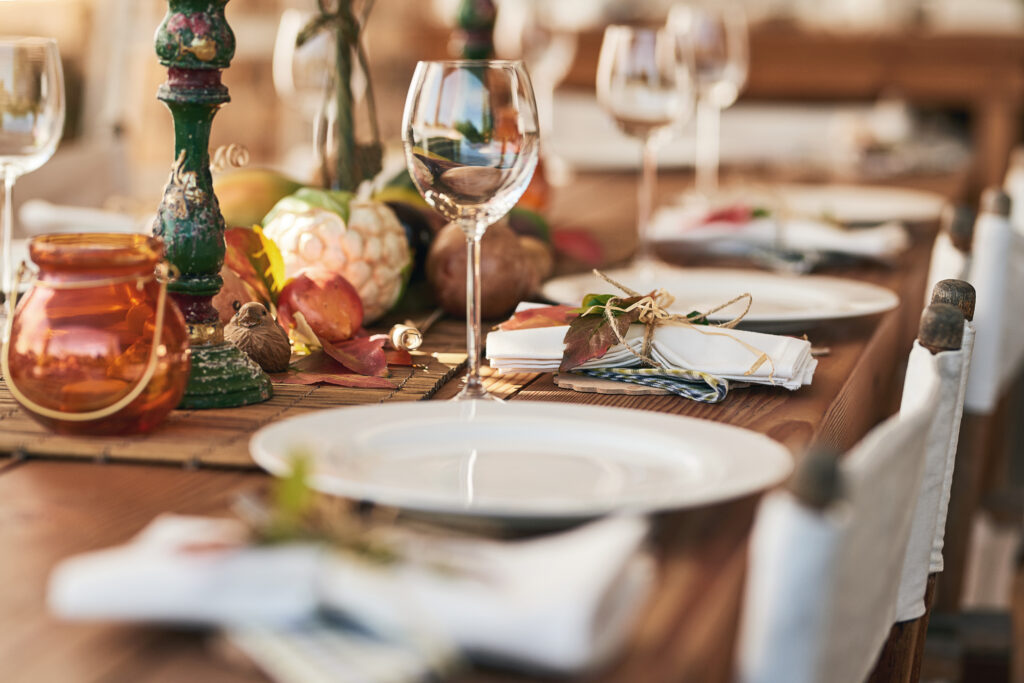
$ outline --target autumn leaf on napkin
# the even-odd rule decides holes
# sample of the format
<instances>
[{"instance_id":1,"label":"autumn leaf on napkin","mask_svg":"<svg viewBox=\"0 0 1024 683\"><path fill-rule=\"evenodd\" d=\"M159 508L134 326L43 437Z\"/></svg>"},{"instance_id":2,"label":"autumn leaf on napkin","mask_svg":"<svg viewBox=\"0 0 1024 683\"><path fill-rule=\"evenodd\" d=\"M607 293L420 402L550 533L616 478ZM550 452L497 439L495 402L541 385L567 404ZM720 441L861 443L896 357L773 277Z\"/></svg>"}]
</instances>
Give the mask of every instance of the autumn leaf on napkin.
<instances>
[{"instance_id":1,"label":"autumn leaf on napkin","mask_svg":"<svg viewBox=\"0 0 1024 683\"><path fill-rule=\"evenodd\" d=\"M606 316L604 307L614 298L610 295L606 296L589 295L584 299L583 314L571 322L563 340L565 346L559 372L565 372L571 370L590 360L603 357L606 352L618 342L619 336L625 336L631 324L637 322L641 312L639 308L626 312L615 312L610 322ZM626 309L643 297L631 297L622 299L615 299L615 308Z\"/></svg>"},{"instance_id":2,"label":"autumn leaf on napkin","mask_svg":"<svg viewBox=\"0 0 1024 683\"><path fill-rule=\"evenodd\" d=\"M556 305L552 306L542 306L518 311L508 320L498 325L498 330L507 331L566 325L578 316L578 308L567 305Z\"/></svg>"}]
</instances>

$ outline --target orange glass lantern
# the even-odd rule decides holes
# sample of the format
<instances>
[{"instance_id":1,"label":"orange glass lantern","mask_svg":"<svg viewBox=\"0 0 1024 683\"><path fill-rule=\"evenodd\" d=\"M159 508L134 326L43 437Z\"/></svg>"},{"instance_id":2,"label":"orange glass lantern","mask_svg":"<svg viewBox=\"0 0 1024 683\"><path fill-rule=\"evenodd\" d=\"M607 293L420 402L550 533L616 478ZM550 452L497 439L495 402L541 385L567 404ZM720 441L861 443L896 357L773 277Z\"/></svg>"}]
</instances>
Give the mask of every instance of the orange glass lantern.
<instances>
[{"instance_id":1,"label":"orange glass lantern","mask_svg":"<svg viewBox=\"0 0 1024 683\"><path fill-rule=\"evenodd\" d=\"M84 234L43 235L30 242L30 257L40 271L29 292L9 315L0 359L7 386L21 406L41 423L62 434L121 434L146 431L157 425L181 401L190 368L187 327L179 310L167 295L162 241L144 234Z\"/></svg>"}]
</instances>

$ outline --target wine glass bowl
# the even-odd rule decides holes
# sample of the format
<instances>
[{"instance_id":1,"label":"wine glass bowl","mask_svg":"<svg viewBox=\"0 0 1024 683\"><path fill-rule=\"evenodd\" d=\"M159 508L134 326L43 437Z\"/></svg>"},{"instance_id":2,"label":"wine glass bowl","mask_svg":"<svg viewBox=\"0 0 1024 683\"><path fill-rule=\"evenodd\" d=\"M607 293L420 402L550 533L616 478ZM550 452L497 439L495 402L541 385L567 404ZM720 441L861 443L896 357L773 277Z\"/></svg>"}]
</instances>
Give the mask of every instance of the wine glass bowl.
<instances>
[{"instance_id":1,"label":"wine glass bowl","mask_svg":"<svg viewBox=\"0 0 1024 683\"><path fill-rule=\"evenodd\" d=\"M56 40L42 38L17 38L0 40L0 144L0 166L6 171L21 175L38 169L53 155L60 140L64 125L63 78Z\"/></svg>"},{"instance_id":2,"label":"wine glass bowl","mask_svg":"<svg viewBox=\"0 0 1024 683\"><path fill-rule=\"evenodd\" d=\"M0 170L4 183L4 202L2 222L0 226L0 251L2 275L0 285L5 296L9 296L13 287L13 266L11 262L11 241L13 228L12 197L15 181L21 175L36 170L52 157L61 139L65 118L65 99L62 67L56 41L48 38L17 37L0 39L0 146Z\"/></svg>"},{"instance_id":3,"label":"wine glass bowl","mask_svg":"<svg viewBox=\"0 0 1024 683\"><path fill-rule=\"evenodd\" d=\"M333 34L329 31L323 31L314 35L300 48L296 43L303 29L317 13L291 8L282 12L277 31L272 59L272 79L276 92L281 99L298 108L307 120L314 120L321 108L329 82L335 50Z\"/></svg>"},{"instance_id":4,"label":"wine glass bowl","mask_svg":"<svg viewBox=\"0 0 1024 683\"><path fill-rule=\"evenodd\" d=\"M669 13L667 28L692 50L697 84L697 117L696 184L698 193L709 200L718 191L718 179L721 111L735 103L747 77L749 56L747 24L743 8L737 3L730 0L691 0L685 3L675 5Z\"/></svg>"},{"instance_id":5,"label":"wine glass bowl","mask_svg":"<svg viewBox=\"0 0 1024 683\"><path fill-rule=\"evenodd\" d=\"M634 259L638 268L645 269L654 262L646 235L654 203L656 176L656 151L659 144L691 116L695 93L692 55L687 44L676 39L674 34L661 28L614 25L606 28L599 57L596 86L598 101L624 133L641 141L643 147L642 174L638 197L638 247Z\"/></svg>"},{"instance_id":6,"label":"wine glass bowl","mask_svg":"<svg viewBox=\"0 0 1024 683\"><path fill-rule=\"evenodd\" d=\"M403 144L410 176L425 201L445 218L460 225L467 238L467 348L470 366L465 387L458 398L489 398L479 378L480 330L479 242L487 227L509 212L529 185L538 160L539 135L537 109L530 78L521 62L501 60L456 60L418 63L407 98L402 125Z\"/></svg>"}]
</instances>

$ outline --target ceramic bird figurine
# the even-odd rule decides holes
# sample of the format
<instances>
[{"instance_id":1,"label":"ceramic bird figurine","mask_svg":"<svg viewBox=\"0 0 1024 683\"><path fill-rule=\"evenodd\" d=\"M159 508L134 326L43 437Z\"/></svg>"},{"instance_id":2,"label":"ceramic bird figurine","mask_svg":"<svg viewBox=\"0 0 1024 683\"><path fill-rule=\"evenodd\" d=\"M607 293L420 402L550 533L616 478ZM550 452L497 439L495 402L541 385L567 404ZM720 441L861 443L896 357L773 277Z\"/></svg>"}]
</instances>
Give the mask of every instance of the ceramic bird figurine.
<instances>
[{"instance_id":1,"label":"ceramic bird figurine","mask_svg":"<svg viewBox=\"0 0 1024 683\"><path fill-rule=\"evenodd\" d=\"M269 373L285 372L288 368L291 355L291 350L288 336L263 305L257 302L250 302L241 306L226 326L224 331L225 339L245 353L265 371Z\"/></svg>"}]
</instances>

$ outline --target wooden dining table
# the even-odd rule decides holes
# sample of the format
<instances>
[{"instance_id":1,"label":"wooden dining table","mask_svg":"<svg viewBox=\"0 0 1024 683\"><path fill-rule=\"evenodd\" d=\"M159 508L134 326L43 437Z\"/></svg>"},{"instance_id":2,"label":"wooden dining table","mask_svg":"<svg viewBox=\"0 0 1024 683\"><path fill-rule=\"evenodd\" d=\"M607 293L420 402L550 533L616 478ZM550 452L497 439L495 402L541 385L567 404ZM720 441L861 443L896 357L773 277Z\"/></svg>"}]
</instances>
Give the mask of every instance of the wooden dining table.
<instances>
[{"instance_id":1,"label":"wooden dining table","mask_svg":"<svg viewBox=\"0 0 1024 683\"><path fill-rule=\"evenodd\" d=\"M9 455L0 459L0 682L91 681L146 683L190 681L266 681L256 669L225 652L211 633L118 623L71 623L58 620L46 610L47 576L57 562L74 554L123 543L162 512L225 516L239 493L267 485L268 476L256 470L97 462ZM805 331L814 346L824 348L812 385L793 392L778 388L759 387L735 390L721 404L700 404L675 396L633 396L578 393L558 387L550 374L489 377L490 386L509 400L596 404L657 411L716 421L760 432L782 443L799 459L811 446L845 451L897 407L902 365L910 349L925 295L924 285L935 224L913 225L913 246L893 265L849 265L828 273L881 284L900 294L899 309L872 317L813 327ZM748 540L760 496L748 496L706 507L660 514L654 518L653 546L658 560L658 582L620 658L603 670L580 679L607 681L730 681L743 594ZM635 175L602 173L579 175L570 186L558 189L550 212L555 224L588 230L603 244L608 263L628 257L634 241ZM459 681L526 680L511 672L470 667L455 675ZM686 174L662 173L661 196L667 199L691 182ZM963 188L962 177L933 179L924 185L955 197ZM457 392L458 381L449 381L433 398L444 399ZM694 262L688 253L664 253L667 258ZM581 264L563 263L561 269L582 268Z\"/></svg>"}]
</instances>

